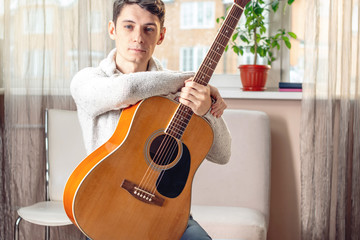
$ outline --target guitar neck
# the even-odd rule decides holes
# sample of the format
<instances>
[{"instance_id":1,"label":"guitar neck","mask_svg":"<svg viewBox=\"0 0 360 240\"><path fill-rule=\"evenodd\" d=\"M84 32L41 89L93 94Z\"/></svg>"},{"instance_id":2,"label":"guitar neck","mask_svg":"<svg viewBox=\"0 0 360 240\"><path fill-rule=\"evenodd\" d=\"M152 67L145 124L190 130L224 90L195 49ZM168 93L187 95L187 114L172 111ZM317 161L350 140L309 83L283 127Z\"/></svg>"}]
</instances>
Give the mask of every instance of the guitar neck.
<instances>
[{"instance_id":1,"label":"guitar neck","mask_svg":"<svg viewBox=\"0 0 360 240\"><path fill-rule=\"evenodd\" d=\"M193 79L194 82L201 84L205 86L207 85L227 45L229 40L233 33L235 29L243 11L243 7L242 7L235 3L232 6L222 25L217 34L213 43L208 51L206 56ZM165 131L168 134L180 140L194 112L188 107L182 104L180 104L170 123Z\"/></svg>"},{"instance_id":2,"label":"guitar neck","mask_svg":"<svg viewBox=\"0 0 360 240\"><path fill-rule=\"evenodd\" d=\"M193 81L206 86L210 80L211 77L227 45L229 40L233 33L235 29L243 11L243 8L236 4L233 4L229 12L217 34L213 43L210 48L197 73L195 76Z\"/></svg>"}]
</instances>

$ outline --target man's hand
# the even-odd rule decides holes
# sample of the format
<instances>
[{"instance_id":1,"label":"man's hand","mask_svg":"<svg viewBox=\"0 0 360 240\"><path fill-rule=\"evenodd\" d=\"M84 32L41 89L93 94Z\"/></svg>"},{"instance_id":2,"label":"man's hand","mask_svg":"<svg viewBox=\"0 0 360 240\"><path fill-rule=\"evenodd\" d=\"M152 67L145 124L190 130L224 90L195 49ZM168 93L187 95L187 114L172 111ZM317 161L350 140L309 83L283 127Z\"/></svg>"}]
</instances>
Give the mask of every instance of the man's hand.
<instances>
[{"instance_id":1,"label":"man's hand","mask_svg":"<svg viewBox=\"0 0 360 240\"><path fill-rule=\"evenodd\" d=\"M221 96L217 88L210 85L206 86L197 83L192 81L193 79L191 78L185 81L185 86L181 90L179 101L183 104L191 108L195 114L202 116L208 112L211 107L211 114L218 118L222 116L223 112L227 107L226 103ZM216 101L212 105L211 97Z\"/></svg>"},{"instance_id":2,"label":"man's hand","mask_svg":"<svg viewBox=\"0 0 360 240\"><path fill-rule=\"evenodd\" d=\"M193 82L192 78L185 81L185 85L181 90L179 101L181 103L191 108L194 113L200 116L202 116L207 113L211 106L210 87L208 86L204 86L195 82Z\"/></svg>"},{"instance_id":3,"label":"man's hand","mask_svg":"<svg viewBox=\"0 0 360 240\"><path fill-rule=\"evenodd\" d=\"M215 103L212 104L211 109L211 114L216 117L218 118L221 117L224 111L227 107L227 105L223 98L221 96L217 88L214 87L210 85L209 84L211 97L215 100Z\"/></svg>"}]
</instances>

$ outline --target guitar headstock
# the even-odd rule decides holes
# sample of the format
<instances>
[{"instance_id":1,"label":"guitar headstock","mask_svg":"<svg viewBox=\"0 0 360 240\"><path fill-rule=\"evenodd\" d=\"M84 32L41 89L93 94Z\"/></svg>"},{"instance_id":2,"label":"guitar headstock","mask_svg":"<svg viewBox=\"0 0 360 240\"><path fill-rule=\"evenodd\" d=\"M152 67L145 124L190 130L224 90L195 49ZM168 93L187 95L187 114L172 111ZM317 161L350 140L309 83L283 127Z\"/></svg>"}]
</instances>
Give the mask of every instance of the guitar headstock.
<instances>
[{"instance_id":1,"label":"guitar headstock","mask_svg":"<svg viewBox=\"0 0 360 240\"><path fill-rule=\"evenodd\" d=\"M241 7L244 8L245 8L245 6L252 0L234 0L235 4L236 4Z\"/></svg>"}]
</instances>

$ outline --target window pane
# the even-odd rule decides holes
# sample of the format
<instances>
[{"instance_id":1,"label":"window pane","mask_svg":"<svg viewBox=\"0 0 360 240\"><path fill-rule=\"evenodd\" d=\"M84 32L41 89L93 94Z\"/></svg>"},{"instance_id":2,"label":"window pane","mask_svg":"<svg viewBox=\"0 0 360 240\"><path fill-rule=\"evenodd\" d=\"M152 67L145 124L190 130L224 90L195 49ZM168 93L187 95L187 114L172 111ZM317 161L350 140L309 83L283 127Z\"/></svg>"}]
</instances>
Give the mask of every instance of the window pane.
<instances>
[{"instance_id":1,"label":"window pane","mask_svg":"<svg viewBox=\"0 0 360 240\"><path fill-rule=\"evenodd\" d=\"M291 21L291 30L296 33L298 38L296 40L292 39L291 41L292 47L290 53L290 80L288 81L295 82L302 82L304 73L304 36L305 24L304 16L306 16L305 11L305 0L297 0L292 4Z\"/></svg>"}]
</instances>

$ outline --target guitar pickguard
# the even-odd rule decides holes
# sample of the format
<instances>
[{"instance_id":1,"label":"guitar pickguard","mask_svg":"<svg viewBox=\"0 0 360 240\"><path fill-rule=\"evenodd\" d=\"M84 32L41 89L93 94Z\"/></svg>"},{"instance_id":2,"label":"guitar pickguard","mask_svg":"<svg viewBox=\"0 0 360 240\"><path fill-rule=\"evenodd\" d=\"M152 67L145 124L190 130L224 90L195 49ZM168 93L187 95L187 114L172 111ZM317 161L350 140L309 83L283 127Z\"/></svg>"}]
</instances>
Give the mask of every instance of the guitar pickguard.
<instances>
[{"instance_id":1,"label":"guitar pickguard","mask_svg":"<svg viewBox=\"0 0 360 240\"><path fill-rule=\"evenodd\" d=\"M185 144L182 143L182 147L183 149L182 154L179 160L176 165L171 168L167 170L162 170L162 171L157 181L157 188L158 192L165 196L169 198L175 198L180 195L185 186L188 178L190 167L191 160L189 151Z\"/></svg>"}]
</instances>

